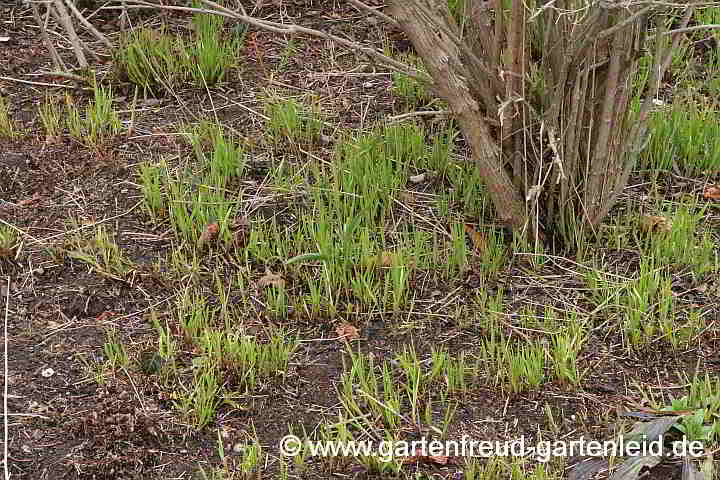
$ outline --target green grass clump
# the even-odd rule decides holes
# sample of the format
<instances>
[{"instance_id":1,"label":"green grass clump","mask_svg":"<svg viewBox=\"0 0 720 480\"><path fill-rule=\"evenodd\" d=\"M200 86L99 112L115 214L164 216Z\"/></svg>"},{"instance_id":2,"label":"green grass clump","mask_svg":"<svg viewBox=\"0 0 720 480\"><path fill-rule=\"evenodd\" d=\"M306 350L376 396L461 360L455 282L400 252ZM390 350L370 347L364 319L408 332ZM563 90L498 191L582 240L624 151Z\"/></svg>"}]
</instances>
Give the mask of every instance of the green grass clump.
<instances>
[{"instance_id":1,"label":"green grass clump","mask_svg":"<svg viewBox=\"0 0 720 480\"><path fill-rule=\"evenodd\" d=\"M291 98L284 99L277 97L269 97L266 101L265 110L268 120L268 130L273 143L277 144L282 141L288 141L292 143L309 143L319 136L322 131L324 124L318 112L313 108L307 107L295 99Z\"/></svg>"},{"instance_id":2,"label":"green grass clump","mask_svg":"<svg viewBox=\"0 0 720 480\"><path fill-rule=\"evenodd\" d=\"M652 258L641 262L638 278L628 283L624 294L620 298L620 304L624 311L624 318L623 331L628 347L638 347L649 343L656 339L661 331L667 332L672 331L674 308L671 278L660 269L656 267Z\"/></svg>"},{"instance_id":3,"label":"green grass clump","mask_svg":"<svg viewBox=\"0 0 720 480\"><path fill-rule=\"evenodd\" d=\"M12 254L12 252L17 243L19 239L18 234L14 229L6 225L0 224L0 257Z\"/></svg>"},{"instance_id":4,"label":"green grass clump","mask_svg":"<svg viewBox=\"0 0 720 480\"><path fill-rule=\"evenodd\" d=\"M224 38L224 17L214 15L197 13L193 17L192 24L194 31L194 38L191 45L186 48L187 57L186 61L191 76L195 84L199 86L212 86L223 81L235 62L236 53L239 49L243 40L242 36L234 36L230 39ZM203 4L195 3L194 8L202 8Z\"/></svg>"},{"instance_id":5,"label":"green grass clump","mask_svg":"<svg viewBox=\"0 0 720 480\"><path fill-rule=\"evenodd\" d=\"M242 177L245 169L245 152L235 137L224 132L217 124L209 122L201 122L194 130L191 140L199 164L207 166L207 172L205 176L207 183L217 188L225 188L231 179Z\"/></svg>"},{"instance_id":6,"label":"green grass clump","mask_svg":"<svg viewBox=\"0 0 720 480\"><path fill-rule=\"evenodd\" d=\"M9 106L4 98L0 95L0 137L13 137L17 135L17 129L14 122L11 117L9 110Z\"/></svg>"},{"instance_id":7,"label":"green grass clump","mask_svg":"<svg viewBox=\"0 0 720 480\"><path fill-rule=\"evenodd\" d=\"M402 72L394 72L392 76L392 92L398 98L402 110L412 110L428 104L434 99L427 85L424 84ZM418 57L408 54L401 54L396 56L407 63L422 71L422 62Z\"/></svg>"},{"instance_id":8,"label":"green grass clump","mask_svg":"<svg viewBox=\"0 0 720 480\"><path fill-rule=\"evenodd\" d=\"M80 142L91 146L95 146L120 132L122 127L118 113L114 110L112 88L94 84L94 100L89 103L82 112L70 98L66 97L67 103L65 124L71 136ZM55 125L49 125L51 131Z\"/></svg>"},{"instance_id":9,"label":"green grass clump","mask_svg":"<svg viewBox=\"0 0 720 480\"><path fill-rule=\"evenodd\" d=\"M184 50L184 45L176 38L167 34L162 30L155 30L147 28L141 28L132 32L122 39L120 45L115 54L115 67L119 75L126 78L132 83L142 88L146 93L157 94L164 89L171 89L181 83L186 72L187 63L184 55L180 55Z\"/></svg>"},{"instance_id":10,"label":"green grass clump","mask_svg":"<svg viewBox=\"0 0 720 480\"><path fill-rule=\"evenodd\" d=\"M642 154L640 164L642 168L650 169L671 170L675 165L688 174L698 174L708 171L717 171L720 167L720 116L716 111L693 105L678 104L653 114L649 126L651 137L646 151Z\"/></svg>"},{"instance_id":11,"label":"green grass clump","mask_svg":"<svg viewBox=\"0 0 720 480\"><path fill-rule=\"evenodd\" d=\"M690 201L666 211L664 218L668 218L668 226L667 231L655 231L646 236L642 242L643 256L654 259L660 264L666 265L675 270L690 270L696 277L701 278L716 268L715 241L710 231L706 229L703 223L707 213L704 208L698 208L695 201Z\"/></svg>"},{"instance_id":12,"label":"green grass clump","mask_svg":"<svg viewBox=\"0 0 720 480\"><path fill-rule=\"evenodd\" d=\"M133 264L130 260L125 257L121 249L115 242L111 234L106 230L104 226L99 225L96 230L94 236L87 240L77 236L71 243L71 248L68 249L67 254L70 257L84 262L97 271L112 278L122 278L131 271Z\"/></svg>"},{"instance_id":13,"label":"green grass clump","mask_svg":"<svg viewBox=\"0 0 720 480\"><path fill-rule=\"evenodd\" d=\"M62 132L63 126L63 109L55 97L48 95L43 103L38 108L38 113L45 131L47 137L56 137Z\"/></svg>"},{"instance_id":14,"label":"green grass clump","mask_svg":"<svg viewBox=\"0 0 720 480\"><path fill-rule=\"evenodd\" d=\"M152 218L157 219L169 217L171 224L179 239L191 245L205 246L201 240L202 235L210 225L216 224L217 230L212 236L212 240L218 239L222 245L230 242L229 222L235 219L235 213L237 209L237 198L228 188L231 182L242 176L245 168L245 156L244 151L235 138L213 123L205 121L189 129L188 137L196 156L197 164L170 172L165 161L141 164L139 173L140 185L145 201L145 209Z\"/></svg>"},{"instance_id":15,"label":"green grass clump","mask_svg":"<svg viewBox=\"0 0 720 480\"><path fill-rule=\"evenodd\" d=\"M244 35L233 35L231 39L224 35L224 20L221 16L199 13L194 15L191 23L193 37L185 40L181 37L168 34L162 29L157 30L146 28L136 30L124 37L115 55L116 70L121 78L126 78L145 92L156 95L163 91L170 91L182 85L185 80L191 80L196 86L205 87L213 86L223 81L236 61L236 55L244 39ZM196 3L194 7L202 7Z\"/></svg>"}]
</instances>

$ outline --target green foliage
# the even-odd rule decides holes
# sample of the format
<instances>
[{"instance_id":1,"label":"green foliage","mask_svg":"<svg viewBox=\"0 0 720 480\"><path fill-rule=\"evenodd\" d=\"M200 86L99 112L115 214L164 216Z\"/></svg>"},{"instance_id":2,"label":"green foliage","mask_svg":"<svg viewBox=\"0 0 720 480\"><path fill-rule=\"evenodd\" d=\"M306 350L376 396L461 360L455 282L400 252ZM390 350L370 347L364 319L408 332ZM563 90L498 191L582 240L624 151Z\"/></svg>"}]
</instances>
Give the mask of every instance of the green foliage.
<instances>
[{"instance_id":1,"label":"green foliage","mask_svg":"<svg viewBox=\"0 0 720 480\"><path fill-rule=\"evenodd\" d=\"M650 125L651 139L646 151L642 156L640 166L644 168L669 170L676 166L689 174L698 174L708 171L717 171L720 167L720 117L716 110L695 105L682 103L672 105L652 115Z\"/></svg>"},{"instance_id":2,"label":"green foliage","mask_svg":"<svg viewBox=\"0 0 720 480\"><path fill-rule=\"evenodd\" d=\"M184 45L179 39L167 34L162 30L155 30L147 28L139 28L121 39L120 47L115 51L115 66L121 77L126 77L129 81L150 93L157 94L164 89L172 89L180 83L185 75L186 61L183 55Z\"/></svg>"},{"instance_id":3,"label":"green foliage","mask_svg":"<svg viewBox=\"0 0 720 480\"><path fill-rule=\"evenodd\" d=\"M224 35L224 17L214 15L197 13L193 17L192 24L195 35L191 45L185 49L187 54L186 65L195 84L199 86L212 86L223 81L235 61L235 57L245 36L234 36L228 40ZM195 1L194 6L202 9L203 4Z\"/></svg>"}]
</instances>

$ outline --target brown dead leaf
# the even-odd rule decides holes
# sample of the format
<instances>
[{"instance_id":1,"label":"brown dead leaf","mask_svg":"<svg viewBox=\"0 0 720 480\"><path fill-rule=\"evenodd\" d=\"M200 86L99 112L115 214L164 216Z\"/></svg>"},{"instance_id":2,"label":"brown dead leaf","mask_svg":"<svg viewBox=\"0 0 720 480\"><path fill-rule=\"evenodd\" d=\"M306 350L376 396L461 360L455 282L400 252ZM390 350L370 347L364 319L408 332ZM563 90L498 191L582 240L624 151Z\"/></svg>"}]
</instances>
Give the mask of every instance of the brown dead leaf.
<instances>
[{"instance_id":1,"label":"brown dead leaf","mask_svg":"<svg viewBox=\"0 0 720 480\"><path fill-rule=\"evenodd\" d=\"M720 200L720 185L711 185L706 187L703 194L704 198L709 199L716 200Z\"/></svg>"},{"instance_id":2,"label":"brown dead leaf","mask_svg":"<svg viewBox=\"0 0 720 480\"><path fill-rule=\"evenodd\" d=\"M257 285L260 287L274 286L275 287L285 287L285 280L278 274L273 273L268 269L266 269L265 274L258 280Z\"/></svg>"},{"instance_id":3,"label":"brown dead leaf","mask_svg":"<svg viewBox=\"0 0 720 480\"><path fill-rule=\"evenodd\" d=\"M18 206L22 206L23 207L31 205L36 202L40 200L43 196L39 193L41 192L37 192L32 195L32 197L22 200L18 202Z\"/></svg>"},{"instance_id":4,"label":"brown dead leaf","mask_svg":"<svg viewBox=\"0 0 720 480\"><path fill-rule=\"evenodd\" d=\"M111 318L111 317L116 315L116 313L111 311L104 311L97 317L97 321L100 322L104 322Z\"/></svg>"},{"instance_id":5,"label":"brown dead leaf","mask_svg":"<svg viewBox=\"0 0 720 480\"><path fill-rule=\"evenodd\" d=\"M388 268L395 267L406 267L414 269L416 265L414 258L405 258L400 252L385 250L377 254L377 256L370 258L371 266Z\"/></svg>"},{"instance_id":6,"label":"brown dead leaf","mask_svg":"<svg viewBox=\"0 0 720 480\"><path fill-rule=\"evenodd\" d=\"M219 229L218 223L210 223L205 229L198 240L197 244L198 248L202 248L207 245L214 240L217 236Z\"/></svg>"},{"instance_id":7,"label":"brown dead leaf","mask_svg":"<svg viewBox=\"0 0 720 480\"><path fill-rule=\"evenodd\" d=\"M233 244L236 248L241 249L246 247L248 243L250 236L250 221L245 217L236 220L231 226L231 230L234 230L233 237Z\"/></svg>"},{"instance_id":8,"label":"brown dead leaf","mask_svg":"<svg viewBox=\"0 0 720 480\"><path fill-rule=\"evenodd\" d=\"M643 231L651 233L656 232L670 232L672 229L672 225L670 219L660 216L645 215L640 218L639 226Z\"/></svg>"},{"instance_id":9,"label":"brown dead leaf","mask_svg":"<svg viewBox=\"0 0 720 480\"><path fill-rule=\"evenodd\" d=\"M347 340L355 340L359 338L359 332L357 328L352 325L348 323L343 322L335 328L336 334L340 337Z\"/></svg>"},{"instance_id":10,"label":"brown dead leaf","mask_svg":"<svg viewBox=\"0 0 720 480\"><path fill-rule=\"evenodd\" d=\"M475 230L471 225L465 224L465 230L468 234L471 240L472 245L477 253L485 253L488 249L488 242L486 236L482 233Z\"/></svg>"},{"instance_id":11,"label":"brown dead leaf","mask_svg":"<svg viewBox=\"0 0 720 480\"><path fill-rule=\"evenodd\" d=\"M377 261L379 266L386 267L391 267L393 264L394 256L395 256L393 252L385 251L381 251L378 255Z\"/></svg>"},{"instance_id":12,"label":"brown dead leaf","mask_svg":"<svg viewBox=\"0 0 720 480\"><path fill-rule=\"evenodd\" d=\"M241 249L245 248L247 246L249 239L249 231L242 229L236 231L233 235L233 244L236 248Z\"/></svg>"}]
</instances>

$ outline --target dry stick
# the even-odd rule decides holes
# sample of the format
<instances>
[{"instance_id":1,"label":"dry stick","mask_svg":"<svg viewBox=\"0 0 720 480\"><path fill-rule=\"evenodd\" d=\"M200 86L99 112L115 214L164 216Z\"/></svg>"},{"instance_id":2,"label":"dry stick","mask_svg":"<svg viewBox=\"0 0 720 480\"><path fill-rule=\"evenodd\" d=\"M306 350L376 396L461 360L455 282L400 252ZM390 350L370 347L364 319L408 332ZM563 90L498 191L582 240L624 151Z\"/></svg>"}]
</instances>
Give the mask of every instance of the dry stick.
<instances>
[{"instance_id":1,"label":"dry stick","mask_svg":"<svg viewBox=\"0 0 720 480\"><path fill-rule=\"evenodd\" d=\"M414 68L380 53L373 49L331 34L317 30L299 26L294 24L285 24L263 20L238 13L208 0L200 0L205 4L215 9L209 9L161 5L139 0L127 0L127 8L152 8L210 14L232 18L268 31L284 34L303 34L323 38L334 42L367 55L386 65L394 68L398 71L406 74L411 77L423 82L433 82L430 77ZM118 9L118 7L107 7L104 9Z\"/></svg>"},{"instance_id":2,"label":"dry stick","mask_svg":"<svg viewBox=\"0 0 720 480\"><path fill-rule=\"evenodd\" d=\"M41 31L41 35L44 43L48 49L54 66L56 70L65 70L66 67L50 39L49 35L47 33L47 21L49 17L50 5L46 5L46 19L44 23L40 17L36 2L31 2L31 5L33 16Z\"/></svg>"},{"instance_id":3,"label":"dry stick","mask_svg":"<svg viewBox=\"0 0 720 480\"><path fill-rule=\"evenodd\" d=\"M0 76L0 80L12 81L15 82L32 85L41 86L56 87L69 88L73 89L77 87L70 85L57 84L42 82L37 82L19 79L11 77L4 76Z\"/></svg>"},{"instance_id":4,"label":"dry stick","mask_svg":"<svg viewBox=\"0 0 720 480\"><path fill-rule=\"evenodd\" d=\"M50 72L44 72L43 75L60 77L65 78L81 83L87 83L88 79L82 76L67 72L57 71L52 71Z\"/></svg>"},{"instance_id":5,"label":"dry stick","mask_svg":"<svg viewBox=\"0 0 720 480\"><path fill-rule=\"evenodd\" d=\"M708 24L706 25L699 25L691 27L687 27L671 30L663 33L663 35L668 35L673 34L684 33L701 30L720 29L720 24Z\"/></svg>"},{"instance_id":6,"label":"dry stick","mask_svg":"<svg viewBox=\"0 0 720 480\"><path fill-rule=\"evenodd\" d=\"M8 447L9 443L8 412L8 380L9 376L8 355L8 332L9 302L10 285L11 287L10 277L7 278L6 295L6 300L4 320L4 398L3 402L4 408L4 441L3 460L5 480L9 480L10 476L8 468Z\"/></svg>"},{"instance_id":7,"label":"dry stick","mask_svg":"<svg viewBox=\"0 0 720 480\"><path fill-rule=\"evenodd\" d=\"M363 10L371 13L377 16L382 19L386 22L396 27L400 27L396 20L380 11L369 6L363 3L358 0L349 0L347 1L360 10Z\"/></svg>"},{"instance_id":8,"label":"dry stick","mask_svg":"<svg viewBox=\"0 0 720 480\"><path fill-rule=\"evenodd\" d=\"M76 7L71 0L65 0L65 3L71 11L80 22L86 28L100 41L105 44L105 47L112 48L112 43L85 18Z\"/></svg>"},{"instance_id":9,"label":"dry stick","mask_svg":"<svg viewBox=\"0 0 720 480\"><path fill-rule=\"evenodd\" d=\"M491 64L501 68L502 62L500 55L500 53L503 47L504 31L504 5L503 0L490 0L494 2L494 8L495 18L493 42L490 53L491 57Z\"/></svg>"},{"instance_id":10,"label":"dry stick","mask_svg":"<svg viewBox=\"0 0 720 480\"><path fill-rule=\"evenodd\" d=\"M62 26L69 37L71 43L80 67L81 68L87 68L88 64L87 60L83 52L80 40L73 26L72 21L66 9L62 0L54 0L53 4L58 15L59 15ZM51 8L50 4L47 8Z\"/></svg>"},{"instance_id":11,"label":"dry stick","mask_svg":"<svg viewBox=\"0 0 720 480\"><path fill-rule=\"evenodd\" d=\"M468 84L471 79L466 78L466 71L459 57L459 49L447 35L437 35L435 27L443 21L440 17L449 14L446 7L430 16L427 13L429 0L394 0L391 5L403 29L425 62L430 73L435 81L438 92L449 105L473 151L473 159L487 186L499 216L506 226L523 235L531 225L528 220L523 199L513 184L501 161L501 152L491 135L488 125L478 114L480 109L477 102L471 95Z\"/></svg>"},{"instance_id":12,"label":"dry stick","mask_svg":"<svg viewBox=\"0 0 720 480\"><path fill-rule=\"evenodd\" d=\"M610 50L610 64L604 87L604 97L599 118L600 122L596 139L594 156L589 175L589 182L586 186L585 202L591 213L591 218L595 218L595 212L604 208L603 202L608 171L611 161L610 137L613 126L612 121L614 117L615 99L618 87L620 82L627 72L622 71L621 59L625 34L618 30L613 38Z\"/></svg>"},{"instance_id":13,"label":"dry stick","mask_svg":"<svg viewBox=\"0 0 720 480\"><path fill-rule=\"evenodd\" d=\"M526 26L524 5L520 2L513 2L511 9L507 35L508 63L505 67L506 73L510 73L510 78L506 80L506 101L518 97L524 98L524 87L525 72L529 70L525 65L528 60L525 55L525 34ZM502 143L508 146L507 154L514 153L512 163L513 172L512 179L515 186L521 192L522 182L522 163L521 148L520 144L521 138L519 134L511 134L508 138L502 136ZM515 112L506 124L509 128L508 132L516 132L523 131L523 137L527 136L527 132L520 123L526 119L521 113L526 111L521 104L509 104ZM534 230L537 236L537 224ZM536 215L535 222L539 221ZM538 206L537 201L534 206Z\"/></svg>"},{"instance_id":14,"label":"dry stick","mask_svg":"<svg viewBox=\"0 0 720 480\"><path fill-rule=\"evenodd\" d=\"M125 1L123 0L122 5L123 9L120 16L120 28L122 33L125 33L125 31L129 23L129 16L127 12L127 5Z\"/></svg>"},{"instance_id":15,"label":"dry stick","mask_svg":"<svg viewBox=\"0 0 720 480\"><path fill-rule=\"evenodd\" d=\"M497 72L488 67L485 61L478 57L475 53L467 44L456 31L456 28L451 27L444 19L443 22L437 22L434 26L438 32L443 34L448 37L462 54L468 57L469 62L477 72L484 76L490 83L493 88L499 92L504 89L504 85L497 77ZM424 15L428 18L433 18L435 15L431 9L419 4L417 6ZM450 15L448 10L448 17Z\"/></svg>"},{"instance_id":16,"label":"dry stick","mask_svg":"<svg viewBox=\"0 0 720 480\"><path fill-rule=\"evenodd\" d=\"M490 52L495 44L494 31L490 18L487 12L488 6L475 3L472 7L470 14L471 43L468 48L473 52ZM485 112L497 112L498 104L497 98L500 98L502 84L485 78L485 82L476 87L479 92L479 97L482 97L485 107ZM492 77L496 77L498 73L498 67L492 54L487 54L483 55L487 65L485 69ZM481 78L487 75L481 75L482 72L476 73L476 67L473 62L469 62L468 67L472 75Z\"/></svg>"},{"instance_id":17,"label":"dry stick","mask_svg":"<svg viewBox=\"0 0 720 480\"><path fill-rule=\"evenodd\" d=\"M99 56L93 51L81 40L80 40L78 36L78 41L80 45L84 52L92 56L95 61L100 61ZM53 17L59 25L63 26L63 29L65 29L64 25L64 21L62 20L60 15L58 14L56 9L51 9L50 11Z\"/></svg>"},{"instance_id":18,"label":"dry stick","mask_svg":"<svg viewBox=\"0 0 720 480\"><path fill-rule=\"evenodd\" d=\"M647 128L646 119L653 106L653 95L648 95L641 108L638 117L626 139L624 150L631 149L628 153L628 157L621 174L617 176L614 188L608 202L591 222L596 225L608 212L620 194L625 185L639 153L644 147L644 138ZM662 49L662 45L658 42L654 63L652 67L651 77L648 84L652 90L658 89L665 70L671 61L672 52L676 49L681 37L680 36L691 19L694 8L688 7L681 22L681 27L674 32L672 45L666 50ZM657 35L664 35L663 31Z\"/></svg>"},{"instance_id":19,"label":"dry stick","mask_svg":"<svg viewBox=\"0 0 720 480\"><path fill-rule=\"evenodd\" d=\"M569 187L576 184L577 171L581 160L580 155L580 144L582 140L582 135L577 134L582 124L587 96L587 84L590 70L586 69L573 76L573 91L568 93L570 108L570 113L565 124L559 121L562 129L561 136L564 145L562 149L565 163L567 179L562 182L560 202L563 207L568 200L571 194L577 194L577 192L569 190ZM563 134L566 130L567 134Z\"/></svg>"},{"instance_id":20,"label":"dry stick","mask_svg":"<svg viewBox=\"0 0 720 480\"><path fill-rule=\"evenodd\" d=\"M389 122L400 121L409 118L419 116L446 116L451 114L447 111L415 111L388 117L387 120Z\"/></svg>"},{"instance_id":21,"label":"dry stick","mask_svg":"<svg viewBox=\"0 0 720 480\"><path fill-rule=\"evenodd\" d=\"M304 33L309 35L318 36L338 43L349 48L360 51L419 80L429 82L432 80L426 75L412 67L382 54L372 49L336 36L332 35L328 33L295 25L288 25L280 23L256 19L245 15L238 16L237 12L228 9L210 0L199 0L203 3L219 10L234 14L237 19L258 27L271 30L275 27L279 33Z\"/></svg>"},{"instance_id":22,"label":"dry stick","mask_svg":"<svg viewBox=\"0 0 720 480\"><path fill-rule=\"evenodd\" d=\"M599 40L613 34L621 29L626 26L634 22L654 8L657 8L653 4L642 9L626 19L622 22L611 27L605 30L600 32L593 40Z\"/></svg>"}]
</instances>

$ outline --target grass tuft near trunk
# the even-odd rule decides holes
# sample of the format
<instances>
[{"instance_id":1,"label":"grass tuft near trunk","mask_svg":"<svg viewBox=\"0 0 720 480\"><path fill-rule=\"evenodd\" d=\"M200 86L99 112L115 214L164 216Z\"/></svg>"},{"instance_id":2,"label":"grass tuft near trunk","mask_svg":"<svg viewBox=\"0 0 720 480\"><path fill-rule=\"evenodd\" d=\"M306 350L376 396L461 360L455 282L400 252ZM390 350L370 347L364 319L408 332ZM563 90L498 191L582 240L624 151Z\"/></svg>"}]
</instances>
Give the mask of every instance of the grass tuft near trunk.
<instances>
[{"instance_id":1,"label":"grass tuft near trunk","mask_svg":"<svg viewBox=\"0 0 720 480\"><path fill-rule=\"evenodd\" d=\"M627 183L629 175L646 140L646 127L654 96L681 33L665 31L671 23L684 29L693 13L690 6L682 7L681 18L674 17L678 7L635 1L622 3L575 0L548 3L493 0L486 2L460 2L452 10L444 0L396 0L392 2L393 15L422 58L432 79L432 89L449 105L473 151L475 161L483 177L499 218L513 231L538 246L544 244L575 248L603 220ZM642 61L649 48L655 51L650 65Z\"/></svg>"}]
</instances>

